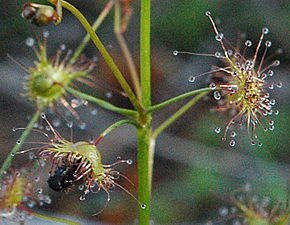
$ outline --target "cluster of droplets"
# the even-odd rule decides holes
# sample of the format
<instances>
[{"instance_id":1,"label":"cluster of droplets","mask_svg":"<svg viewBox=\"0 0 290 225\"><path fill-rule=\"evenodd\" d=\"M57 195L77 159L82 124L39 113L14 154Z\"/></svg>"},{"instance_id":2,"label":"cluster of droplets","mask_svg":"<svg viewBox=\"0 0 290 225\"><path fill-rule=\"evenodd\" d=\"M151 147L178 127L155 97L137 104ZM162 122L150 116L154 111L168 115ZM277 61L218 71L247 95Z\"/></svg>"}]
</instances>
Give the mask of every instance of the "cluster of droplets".
<instances>
[{"instance_id":1,"label":"cluster of droplets","mask_svg":"<svg viewBox=\"0 0 290 225\"><path fill-rule=\"evenodd\" d=\"M40 180L39 177L35 177L33 180L29 180L26 175L27 173L26 169L16 170L11 169L7 172L2 172L2 179L0 183L0 220L13 222L22 223L27 220L32 218L32 215L30 214L28 209L30 209L37 205L41 206L45 204L51 204L51 198L47 195L43 194L42 188L36 188L37 184Z\"/></svg>"},{"instance_id":2,"label":"cluster of droplets","mask_svg":"<svg viewBox=\"0 0 290 225\"><path fill-rule=\"evenodd\" d=\"M224 130L223 141L230 137L229 146L235 146L237 142L233 139L237 136L237 130L241 129L244 124L246 124L248 134L252 145L262 146L262 142L258 138L256 131L257 125L262 125L264 131L274 131L274 121L265 117L272 115L278 115L280 112L272 107L276 104L276 99L271 99L267 89L271 90L275 87L282 88L282 82L272 83L265 82L265 79L274 75L272 68L280 65L280 61L276 60L269 64L265 65L268 60L265 59L268 48L273 44L269 40L265 41L264 51L258 61L259 51L262 47L264 36L269 33L268 28L263 28L262 33L256 47L254 56L247 58L247 51L253 44L251 40L246 40L244 44L244 49L240 51L236 50L228 49L225 44L223 33L220 33L208 10L205 14L210 20L216 35L216 39L222 47L223 53L219 52L212 54L204 54L173 50L173 55L186 54L201 56L210 56L222 60L225 65L224 67L215 66L213 70L194 76L190 76L188 81L192 83L200 76L208 74L213 74L209 87L213 92L213 97L217 102L217 106L214 110L221 112L229 110L233 117L228 123ZM222 128L218 127L213 130L219 134ZM281 53L280 49L277 53Z\"/></svg>"}]
</instances>

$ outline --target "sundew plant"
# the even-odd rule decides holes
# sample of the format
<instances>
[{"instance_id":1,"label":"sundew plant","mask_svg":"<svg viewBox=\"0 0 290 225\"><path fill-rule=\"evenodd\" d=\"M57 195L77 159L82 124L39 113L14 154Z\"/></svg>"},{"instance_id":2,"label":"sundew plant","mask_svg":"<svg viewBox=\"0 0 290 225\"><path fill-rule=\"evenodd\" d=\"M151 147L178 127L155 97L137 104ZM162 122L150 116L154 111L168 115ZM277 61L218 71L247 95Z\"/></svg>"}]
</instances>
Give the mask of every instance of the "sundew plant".
<instances>
[{"instance_id":1,"label":"sundew plant","mask_svg":"<svg viewBox=\"0 0 290 225\"><path fill-rule=\"evenodd\" d=\"M239 4L225 1L187 1L113 0L91 1L36 0L1 4L8 9L3 15L3 30L1 58L1 118L0 142L1 150L0 189L0 224L39 224L43 222L54 224L208 224L289 225L289 165L287 104L287 5L279 1L245 1Z\"/></svg>"}]
</instances>

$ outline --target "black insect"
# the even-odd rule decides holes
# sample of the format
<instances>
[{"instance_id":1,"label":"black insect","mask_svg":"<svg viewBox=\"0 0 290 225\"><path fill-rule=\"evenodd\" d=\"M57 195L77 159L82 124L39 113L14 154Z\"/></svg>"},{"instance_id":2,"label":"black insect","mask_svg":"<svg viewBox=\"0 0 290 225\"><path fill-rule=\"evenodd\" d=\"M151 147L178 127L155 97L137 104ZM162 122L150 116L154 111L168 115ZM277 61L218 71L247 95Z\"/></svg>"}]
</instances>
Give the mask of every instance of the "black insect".
<instances>
[{"instance_id":1,"label":"black insect","mask_svg":"<svg viewBox=\"0 0 290 225\"><path fill-rule=\"evenodd\" d=\"M77 183L81 183L83 180L82 178L76 181L76 176L75 178L74 174L77 169L77 165L69 165L66 163L64 163L55 170L54 175L52 175L48 178L47 182L50 188L55 191L63 191L67 189L70 186Z\"/></svg>"}]
</instances>

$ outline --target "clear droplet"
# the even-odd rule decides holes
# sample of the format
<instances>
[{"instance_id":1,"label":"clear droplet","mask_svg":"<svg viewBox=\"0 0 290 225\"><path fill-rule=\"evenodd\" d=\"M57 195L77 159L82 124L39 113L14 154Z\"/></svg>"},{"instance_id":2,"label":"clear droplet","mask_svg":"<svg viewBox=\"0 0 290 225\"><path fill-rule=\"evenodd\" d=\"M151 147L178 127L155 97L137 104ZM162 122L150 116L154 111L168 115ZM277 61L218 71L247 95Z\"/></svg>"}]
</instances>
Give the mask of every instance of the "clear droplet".
<instances>
[{"instance_id":1,"label":"clear droplet","mask_svg":"<svg viewBox=\"0 0 290 225\"><path fill-rule=\"evenodd\" d=\"M216 40L220 42L220 40L221 42L223 38L223 34L222 33L218 33L215 38L216 38Z\"/></svg>"},{"instance_id":2,"label":"clear droplet","mask_svg":"<svg viewBox=\"0 0 290 225\"><path fill-rule=\"evenodd\" d=\"M13 156L15 156L15 152L11 152L11 156L15 157Z\"/></svg>"},{"instance_id":3,"label":"clear droplet","mask_svg":"<svg viewBox=\"0 0 290 225\"><path fill-rule=\"evenodd\" d=\"M233 71L232 74L232 76L236 77L238 74L238 72L237 71Z\"/></svg>"},{"instance_id":4,"label":"clear droplet","mask_svg":"<svg viewBox=\"0 0 290 225\"><path fill-rule=\"evenodd\" d=\"M230 136L232 137L236 137L237 133L235 131L231 131Z\"/></svg>"},{"instance_id":5,"label":"clear droplet","mask_svg":"<svg viewBox=\"0 0 290 225\"><path fill-rule=\"evenodd\" d=\"M276 60L273 62L273 66L279 66L280 65L280 61L278 60Z\"/></svg>"},{"instance_id":6,"label":"clear droplet","mask_svg":"<svg viewBox=\"0 0 290 225\"><path fill-rule=\"evenodd\" d=\"M245 46L248 47L252 46L252 42L250 40L246 40L245 42Z\"/></svg>"},{"instance_id":7,"label":"clear droplet","mask_svg":"<svg viewBox=\"0 0 290 225\"><path fill-rule=\"evenodd\" d=\"M29 47L33 47L35 42L35 40L33 38L29 37L25 40L25 44Z\"/></svg>"},{"instance_id":8,"label":"clear droplet","mask_svg":"<svg viewBox=\"0 0 290 225\"><path fill-rule=\"evenodd\" d=\"M279 110L274 110L274 114L277 115L279 114Z\"/></svg>"},{"instance_id":9,"label":"clear droplet","mask_svg":"<svg viewBox=\"0 0 290 225\"><path fill-rule=\"evenodd\" d=\"M274 71L273 70L269 70L267 73L268 76L272 77L274 75Z\"/></svg>"},{"instance_id":10,"label":"clear droplet","mask_svg":"<svg viewBox=\"0 0 290 225\"><path fill-rule=\"evenodd\" d=\"M219 214L223 217L228 215L228 209L225 207L223 207L219 209Z\"/></svg>"},{"instance_id":11,"label":"clear droplet","mask_svg":"<svg viewBox=\"0 0 290 225\"><path fill-rule=\"evenodd\" d=\"M71 105L73 108L77 108L78 107L82 105L80 104L82 104L80 99L72 99L71 101Z\"/></svg>"},{"instance_id":12,"label":"clear droplet","mask_svg":"<svg viewBox=\"0 0 290 225\"><path fill-rule=\"evenodd\" d=\"M91 115L97 115L98 111L97 109L94 109L91 111Z\"/></svg>"},{"instance_id":13,"label":"clear droplet","mask_svg":"<svg viewBox=\"0 0 290 225\"><path fill-rule=\"evenodd\" d=\"M73 126L73 122L72 121L68 121L67 123L67 127L72 128Z\"/></svg>"},{"instance_id":14,"label":"clear droplet","mask_svg":"<svg viewBox=\"0 0 290 225\"><path fill-rule=\"evenodd\" d=\"M275 127L273 126L275 125L271 125L270 127L269 125L269 130L272 131L273 131Z\"/></svg>"},{"instance_id":15,"label":"clear droplet","mask_svg":"<svg viewBox=\"0 0 290 225\"><path fill-rule=\"evenodd\" d=\"M214 94L214 99L216 100L220 100L221 98L221 93L219 91L215 91Z\"/></svg>"},{"instance_id":16,"label":"clear droplet","mask_svg":"<svg viewBox=\"0 0 290 225\"><path fill-rule=\"evenodd\" d=\"M234 147L236 143L235 140L231 140L229 143L229 145L233 147L233 145Z\"/></svg>"},{"instance_id":17,"label":"clear droplet","mask_svg":"<svg viewBox=\"0 0 290 225\"><path fill-rule=\"evenodd\" d=\"M221 128L220 127L216 127L214 131L215 131L215 133L219 134L221 132Z\"/></svg>"},{"instance_id":18,"label":"clear droplet","mask_svg":"<svg viewBox=\"0 0 290 225\"><path fill-rule=\"evenodd\" d=\"M265 44L266 47L271 47L272 43L271 41L266 41Z\"/></svg>"},{"instance_id":19,"label":"clear droplet","mask_svg":"<svg viewBox=\"0 0 290 225\"><path fill-rule=\"evenodd\" d=\"M269 29L265 27L262 29L263 34L268 34L269 33Z\"/></svg>"},{"instance_id":20,"label":"clear droplet","mask_svg":"<svg viewBox=\"0 0 290 225\"><path fill-rule=\"evenodd\" d=\"M79 201L84 201L85 199L85 195L81 195L79 199L81 200Z\"/></svg>"},{"instance_id":21,"label":"clear droplet","mask_svg":"<svg viewBox=\"0 0 290 225\"><path fill-rule=\"evenodd\" d=\"M220 52L216 52L215 55L216 58L221 58L221 53Z\"/></svg>"},{"instance_id":22,"label":"clear droplet","mask_svg":"<svg viewBox=\"0 0 290 225\"><path fill-rule=\"evenodd\" d=\"M130 165L134 162L130 159L129 159L125 162L129 165Z\"/></svg>"},{"instance_id":23,"label":"clear droplet","mask_svg":"<svg viewBox=\"0 0 290 225\"><path fill-rule=\"evenodd\" d=\"M209 88L213 90L216 89L216 84L212 82L212 83L209 84Z\"/></svg>"},{"instance_id":24,"label":"clear droplet","mask_svg":"<svg viewBox=\"0 0 290 225\"><path fill-rule=\"evenodd\" d=\"M80 185L79 184L78 189L82 191L84 189L84 185Z\"/></svg>"},{"instance_id":25,"label":"clear droplet","mask_svg":"<svg viewBox=\"0 0 290 225\"><path fill-rule=\"evenodd\" d=\"M206 11L205 15L208 16L212 15L211 14L211 12L210 11Z\"/></svg>"},{"instance_id":26,"label":"clear droplet","mask_svg":"<svg viewBox=\"0 0 290 225\"><path fill-rule=\"evenodd\" d=\"M282 82L278 82L280 83L276 83L276 87L281 88L282 88Z\"/></svg>"},{"instance_id":27,"label":"clear droplet","mask_svg":"<svg viewBox=\"0 0 290 225\"><path fill-rule=\"evenodd\" d=\"M176 50L174 50L173 53L174 56L177 56L178 55L178 51Z\"/></svg>"},{"instance_id":28,"label":"clear droplet","mask_svg":"<svg viewBox=\"0 0 290 225\"><path fill-rule=\"evenodd\" d=\"M21 140L17 140L16 144L21 144Z\"/></svg>"},{"instance_id":29,"label":"clear droplet","mask_svg":"<svg viewBox=\"0 0 290 225\"><path fill-rule=\"evenodd\" d=\"M43 119L47 118L46 117L45 113L41 113L41 118Z\"/></svg>"},{"instance_id":30,"label":"clear droplet","mask_svg":"<svg viewBox=\"0 0 290 225\"><path fill-rule=\"evenodd\" d=\"M146 205L145 204L141 204L141 208L144 209L146 208Z\"/></svg>"},{"instance_id":31,"label":"clear droplet","mask_svg":"<svg viewBox=\"0 0 290 225\"><path fill-rule=\"evenodd\" d=\"M188 79L188 80L190 83L194 83L196 79L196 77L192 76L191 75Z\"/></svg>"},{"instance_id":32,"label":"clear droplet","mask_svg":"<svg viewBox=\"0 0 290 225\"><path fill-rule=\"evenodd\" d=\"M63 52L66 48L66 45L65 44L61 44L60 47L60 48Z\"/></svg>"},{"instance_id":33,"label":"clear droplet","mask_svg":"<svg viewBox=\"0 0 290 225\"><path fill-rule=\"evenodd\" d=\"M258 142L258 146L261 147L262 146L262 142Z\"/></svg>"}]
</instances>

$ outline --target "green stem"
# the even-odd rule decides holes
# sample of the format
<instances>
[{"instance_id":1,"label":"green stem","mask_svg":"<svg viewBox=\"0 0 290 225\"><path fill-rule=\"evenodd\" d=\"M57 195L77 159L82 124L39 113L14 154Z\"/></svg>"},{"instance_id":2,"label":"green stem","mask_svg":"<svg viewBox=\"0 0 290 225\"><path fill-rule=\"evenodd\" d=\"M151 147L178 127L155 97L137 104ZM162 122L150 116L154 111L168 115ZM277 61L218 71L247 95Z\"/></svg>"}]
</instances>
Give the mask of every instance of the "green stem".
<instances>
[{"instance_id":1,"label":"green stem","mask_svg":"<svg viewBox=\"0 0 290 225\"><path fill-rule=\"evenodd\" d=\"M92 28L95 32L102 23L110 11L114 4L114 1L112 0L107 3L107 4L94 23L92 27ZM81 53L86 46L90 39L90 35L87 33L82 42L75 51L69 62L71 64L75 63L76 61L79 57Z\"/></svg>"},{"instance_id":2,"label":"green stem","mask_svg":"<svg viewBox=\"0 0 290 225\"><path fill-rule=\"evenodd\" d=\"M151 0L141 0L141 11L140 38L140 68L141 82L142 98L142 102L145 108L147 108L151 106L151 68L150 47L150 23L151 25L150 14Z\"/></svg>"},{"instance_id":3,"label":"green stem","mask_svg":"<svg viewBox=\"0 0 290 225\"><path fill-rule=\"evenodd\" d=\"M149 173L150 169L149 168L149 146L150 130L147 128L142 127L137 129L138 147L138 199L143 205L144 203L146 207L144 209L142 208L139 209L139 225L147 225L149 224L150 216L150 198Z\"/></svg>"},{"instance_id":4,"label":"green stem","mask_svg":"<svg viewBox=\"0 0 290 225\"><path fill-rule=\"evenodd\" d=\"M138 113L136 111L123 108L117 107L106 101L89 95L81 92L69 87L67 87L66 90L70 93L74 95L87 100L91 102L93 102L97 104L103 108L111 111L119 113L123 115L134 117L138 117L137 116Z\"/></svg>"},{"instance_id":5,"label":"green stem","mask_svg":"<svg viewBox=\"0 0 290 225\"><path fill-rule=\"evenodd\" d=\"M62 223L72 225L78 225L81 223L74 222L69 220L57 218L50 216L43 215L29 210L23 206L22 205L18 206L24 211L28 212L27 213L32 215L41 219L53 221Z\"/></svg>"},{"instance_id":6,"label":"green stem","mask_svg":"<svg viewBox=\"0 0 290 225\"><path fill-rule=\"evenodd\" d=\"M190 96L192 96L200 93L207 92L211 91L213 89L207 88L204 88L200 89L185 93L170 99L163 102L159 104L152 106L147 109L147 112L152 112L163 108L169 105L181 100Z\"/></svg>"},{"instance_id":7,"label":"green stem","mask_svg":"<svg viewBox=\"0 0 290 225\"><path fill-rule=\"evenodd\" d=\"M96 140L94 144L95 146L101 141L103 137L107 135L107 134L111 132L118 127L125 124L131 124L135 126L135 127L139 127L139 123L133 120L121 120L117 122L108 127L106 130L104 130Z\"/></svg>"},{"instance_id":8,"label":"green stem","mask_svg":"<svg viewBox=\"0 0 290 225\"><path fill-rule=\"evenodd\" d=\"M75 15L80 22L86 30L90 36L95 45L98 49L107 63L110 68L121 86L128 96L128 97L133 105L137 111L141 112L145 112L143 108L140 104L138 100L127 82L124 78L122 74L117 66L98 37L86 19L81 13L81 12L72 5L69 3L63 0L61 0L61 5L68 10L74 15Z\"/></svg>"},{"instance_id":9,"label":"green stem","mask_svg":"<svg viewBox=\"0 0 290 225\"><path fill-rule=\"evenodd\" d=\"M155 140L160 133L165 130L165 129L179 118L187 111L197 102L204 96L209 92L204 92L202 93L201 93L195 97L183 106L176 112L172 115L165 121L156 129L155 130L152 134L151 138Z\"/></svg>"},{"instance_id":10,"label":"green stem","mask_svg":"<svg viewBox=\"0 0 290 225\"><path fill-rule=\"evenodd\" d=\"M20 143L15 145L8 156L5 160L0 170L0 180L1 180L3 175L3 171L6 171L11 165L13 159L13 155L17 152L18 152L22 145L24 141L27 137L34 125L37 121L41 112L41 109L38 109L34 114L30 121L29 122L26 128L19 139Z\"/></svg>"},{"instance_id":11,"label":"green stem","mask_svg":"<svg viewBox=\"0 0 290 225\"><path fill-rule=\"evenodd\" d=\"M130 72L131 78L131 80L133 84L134 89L138 99L141 99L141 90L140 83L136 67L134 63L133 58L128 47L126 42L122 34L121 28L120 25L121 21L120 14L121 9L120 8L120 4L118 1L115 6L115 18L114 31L117 39L122 51L127 63L128 68Z\"/></svg>"},{"instance_id":12,"label":"green stem","mask_svg":"<svg viewBox=\"0 0 290 225\"><path fill-rule=\"evenodd\" d=\"M140 114L140 122L143 126L137 129L138 147L138 193L139 201L146 205L145 209L139 208L139 225L148 225L150 218L150 200L151 196L150 192L151 188L150 185L151 183L149 173L152 173L153 163L150 163L149 152L150 151L149 146L151 130L151 113L146 114L148 115ZM141 86L141 90L142 94L141 99L142 105L146 108L151 107L151 70L150 47L150 14L151 0L141 0L140 37L140 66Z\"/></svg>"}]
</instances>

